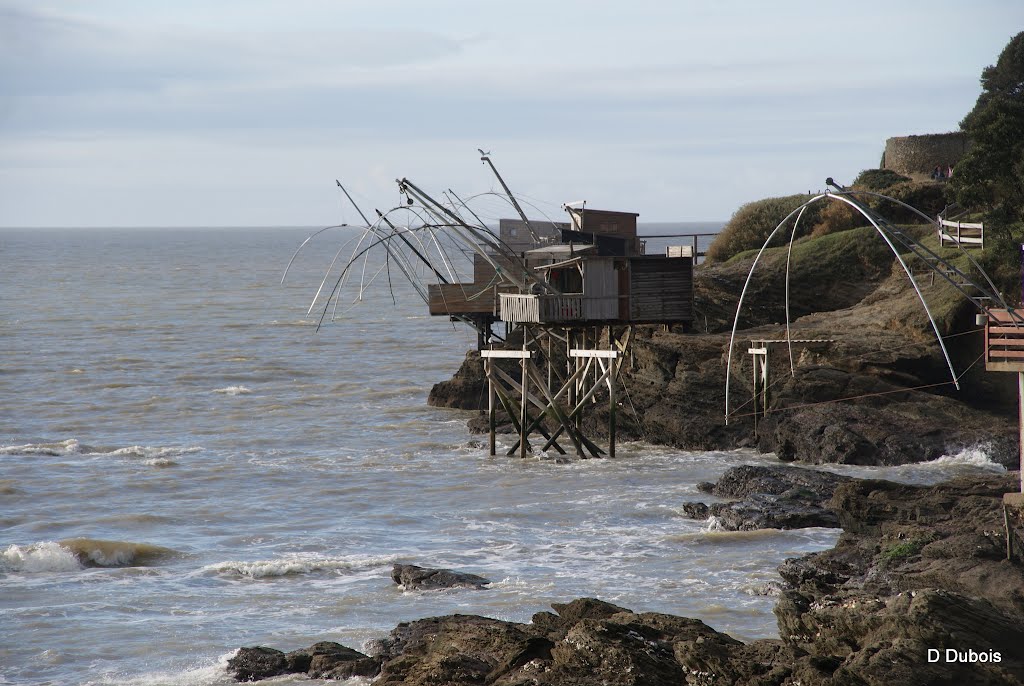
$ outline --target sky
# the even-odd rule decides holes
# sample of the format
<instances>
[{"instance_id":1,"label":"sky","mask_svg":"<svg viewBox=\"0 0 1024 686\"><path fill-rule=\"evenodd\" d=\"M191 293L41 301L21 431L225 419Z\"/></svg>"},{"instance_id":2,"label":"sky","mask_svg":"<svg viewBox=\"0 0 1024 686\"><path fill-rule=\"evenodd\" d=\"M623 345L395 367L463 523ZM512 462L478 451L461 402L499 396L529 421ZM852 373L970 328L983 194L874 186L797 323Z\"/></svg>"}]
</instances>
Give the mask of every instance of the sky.
<instances>
[{"instance_id":1,"label":"sky","mask_svg":"<svg viewBox=\"0 0 1024 686\"><path fill-rule=\"evenodd\" d=\"M822 189L828 175L848 184L862 169L878 166L887 137L953 131L979 95L979 73L1024 26L1024 3L1019 0L864 0L860 2L636 0L216 0L0 0L0 226L322 226L359 220L334 183L339 178L366 212L400 204L395 178L406 177L433 194L452 189L464 199L501 189L476 149L487 150L512 190L529 204L529 214L561 219L561 203L585 200L588 207L640 213L640 222L725 221L745 201ZM484 220L515 214L491 195L480 199Z\"/></svg>"}]
</instances>

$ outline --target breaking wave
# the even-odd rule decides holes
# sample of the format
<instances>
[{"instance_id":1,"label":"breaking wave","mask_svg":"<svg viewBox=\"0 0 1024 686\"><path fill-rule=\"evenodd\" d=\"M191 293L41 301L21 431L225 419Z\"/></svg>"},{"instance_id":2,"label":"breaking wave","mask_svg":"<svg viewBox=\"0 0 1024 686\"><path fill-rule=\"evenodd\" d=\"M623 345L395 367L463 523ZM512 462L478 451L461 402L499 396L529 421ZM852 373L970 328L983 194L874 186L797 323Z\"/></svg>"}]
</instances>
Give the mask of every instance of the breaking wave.
<instances>
[{"instance_id":1,"label":"breaking wave","mask_svg":"<svg viewBox=\"0 0 1024 686\"><path fill-rule=\"evenodd\" d=\"M985 444L980 444L960 451L952 455L945 455L924 464L940 466L962 466L973 467L998 472L1005 472L1006 468L989 457L989 446Z\"/></svg>"},{"instance_id":2,"label":"breaking wave","mask_svg":"<svg viewBox=\"0 0 1024 686\"><path fill-rule=\"evenodd\" d=\"M311 555L290 555L271 560L243 561L228 561L206 566L202 571L223 574L229 574L252 578L280 577L325 572L340 572L358 570L367 570L392 564L397 561L398 557L350 557L334 558Z\"/></svg>"},{"instance_id":3,"label":"breaking wave","mask_svg":"<svg viewBox=\"0 0 1024 686\"><path fill-rule=\"evenodd\" d=\"M237 386L231 386L214 390L211 392L232 396L251 394L252 390L244 386L239 385Z\"/></svg>"},{"instance_id":4,"label":"breaking wave","mask_svg":"<svg viewBox=\"0 0 1024 686\"><path fill-rule=\"evenodd\" d=\"M81 444L77 439L69 439L64 441L10 446L0 446L0 455L40 455L57 457L78 455L92 457L107 456L142 459L157 466L163 466L174 462L170 459L177 456L203 451L202 447L157 447L137 445L119 448L98 447Z\"/></svg>"},{"instance_id":5,"label":"breaking wave","mask_svg":"<svg viewBox=\"0 0 1024 686\"><path fill-rule=\"evenodd\" d=\"M10 545L0 556L0 564L12 571L28 573L72 571L88 567L114 567L143 566L164 559L180 555L176 550L149 544L82 538L72 538L57 542L51 541L40 542L26 546Z\"/></svg>"}]
</instances>

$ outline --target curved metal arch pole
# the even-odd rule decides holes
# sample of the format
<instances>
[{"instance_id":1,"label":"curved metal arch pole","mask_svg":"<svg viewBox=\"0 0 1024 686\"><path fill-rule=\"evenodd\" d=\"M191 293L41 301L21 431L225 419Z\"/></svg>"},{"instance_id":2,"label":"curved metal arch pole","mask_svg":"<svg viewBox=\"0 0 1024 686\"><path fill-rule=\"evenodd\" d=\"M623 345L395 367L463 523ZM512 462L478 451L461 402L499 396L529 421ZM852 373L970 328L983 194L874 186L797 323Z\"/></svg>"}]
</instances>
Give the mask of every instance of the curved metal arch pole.
<instances>
[{"instance_id":1,"label":"curved metal arch pole","mask_svg":"<svg viewBox=\"0 0 1024 686\"><path fill-rule=\"evenodd\" d=\"M507 256L513 257L517 257L517 253L512 249L510 245L501 239L499 235L495 235L493 232L471 207L467 202L485 196L494 196L509 205L508 197L494 191L486 191L470 196L465 200L461 198L450 189L447 191L452 194L474 217L479 224L492 238L492 246L496 248L499 252Z\"/></svg>"},{"instance_id":2,"label":"curved metal arch pole","mask_svg":"<svg viewBox=\"0 0 1024 686\"><path fill-rule=\"evenodd\" d=\"M336 296L340 297L339 290L343 285L347 275L357 260L375 247L396 237L393 233L377 239L369 244L355 256L349 260L336 280L332 289L326 300L323 311L318 322L316 331L319 331L327 312Z\"/></svg>"},{"instance_id":3,"label":"curved metal arch pole","mask_svg":"<svg viewBox=\"0 0 1024 686\"><path fill-rule=\"evenodd\" d=\"M454 234L480 255L497 270L502 268L480 247L480 243L486 244L497 250L497 244L493 235L488 231L465 223L456 215L428 195L406 178L396 180L409 197L414 197L428 212L435 213L439 212L446 215L457 223L452 229ZM542 288L557 294L560 293L548 283L539 279L524 269L520 278L503 269L502 270L515 285L524 290L528 290L531 282L537 284ZM460 227L468 236L463 237L459 231Z\"/></svg>"},{"instance_id":4,"label":"curved metal arch pole","mask_svg":"<svg viewBox=\"0 0 1024 686\"><path fill-rule=\"evenodd\" d=\"M449 226L453 235L482 257L496 270L500 268L481 246L481 244L493 247L493 236L488 231L486 236L480 235L480 229L473 227L425 193L407 179L398 180L399 185L408 196L418 201L425 211L438 219L437 224ZM525 280L516 280L516 286L524 289L529 288Z\"/></svg>"},{"instance_id":5,"label":"curved metal arch pole","mask_svg":"<svg viewBox=\"0 0 1024 686\"><path fill-rule=\"evenodd\" d=\"M313 238L322 233L331 229L350 228L357 228L346 224L341 224L324 227L318 230L308 236L298 247L287 264L282 276L280 284L283 285L292 264L299 253Z\"/></svg>"},{"instance_id":6,"label":"curved metal arch pole","mask_svg":"<svg viewBox=\"0 0 1024 686\"><path fill-rule=\"evenodd\" d=\"M988 275L981 267L979 263L957 242L957 249L964 254L971 263L985 279L988 284L991 288L991 293L998 299L1001 306L1005 309L1011 310L1005 301L1001 293L991 280ZM846 192L852 195L868 195L885 199L893 202L913 212L928 222L933 224L937 223L933 219L916 208L906 203L886 195L870 191L850 190ZM936 255L930 250L925 248L930 254ZM983 307L982 308L988 315L988 309ZM1020 321L1024 322L1024 318Z\"/></svg>"},{"instance_id":7,"label":"curved metal arch pole","mask_svg":"<svg viewBox=\"0 0 1024 686\"><path fill-rule=\"evenodd\" d=\"M730 338L727 361L725 399L725 421L728 426L732 352L733 352L735 335L738 325L738 320L742 305L756 266L768 245L775 235L794 215L807 206L825 197L825 193L810 199L787 215L770 234L756 256L752 264L740 295Z\"/></svg>"},{"instance_id":8,"label":"curved metal arch pole","mask_svg":"<svg viewBox=\"0 0 1024 686\"><path fill-rule=\"evenodd\" d=\"M347 249L349 245L356 241L356 237L352 237L343 243L336 253L327 269L323 278L306 313L308 315L312 312L337 262L343 251ZM359 238L361 244L363 236L364 238L369 229L364 229ZM359 249L357 244L356 250Z\"/></svg>"},{"instance_id":9,"label":"curved metal arch pole","mask_svg":"<svg viewBox=\"0 0 1024 686\"><path fill-rule=\"evenodd\" d=\"M410 233L420 246L419 250L413 246L404 234L388 217L391 213L406 209L402 207L398 207L390 210L386 213L382 213L379 209L375 210L378 216L380 221L384 222L391 230L392 234L398 236L402 241L422 262L428 266L441 281L443 283L448 283L447 279L435 267L424 253L426 249L422 242L419 238L406 227L405 230ZM410 271L415 274L415 270L412 267L412 260L407 258L410 264ZM426 303L427 298L426 294L421 294L424 298ZM414 280L409 275L410 281Z\"/></svg>"},{"instance_id":10,"label":"curved metal arch pole","mask_svg":"<svg viewBox=\"0 0 1024 686\"><path fill-rule=\"evenodd\" d=\"M420 228L426 231L430 237L439 256L451 282L454 283L458 281L457 270L455 270L451 261L444 249L440 244L434 232L435 229L442 229L449 228L454 230L454 226L450 224L435 224L428 221L414 208L407 208L407 211L415 216L421 223ZM429 248L423 245L425 253L429 257ZM428 208L424 208L425 211L436 217L433 213L430 213Z\"/></svg>"},{"instance_id":11,"label":"curved metal arch pole","mask_svg":"<svg viewBox=\"0 0 1024 686\"><path fill-rule=\"evenodd\" d=\"M791 331L790 300L790 269L793 245L798 228L807 206L804 205L795 219L788 247L787 254L785 285L785 304L786 326L786 334L788 351L791 370L791 376L795 376L795 366L793 354Z\"/></svg>"},{"instance_id":12,"label":"curved metal arch pole","mask_svg":"<svg viewBox=\"0 0 1024 686\"><path fill-rule=\"evenodd\" d=\"M829 193L828 195L853 207L868 219L890 248L897 260L903 268L915 290L922 305L929 319L948 366L954 386L960 391L959 382L941 334L920 289L906 264L893 244L885 233L878 225L874 218L868 213L855 201L840 194Z\"/></svg>"}]
</instances>

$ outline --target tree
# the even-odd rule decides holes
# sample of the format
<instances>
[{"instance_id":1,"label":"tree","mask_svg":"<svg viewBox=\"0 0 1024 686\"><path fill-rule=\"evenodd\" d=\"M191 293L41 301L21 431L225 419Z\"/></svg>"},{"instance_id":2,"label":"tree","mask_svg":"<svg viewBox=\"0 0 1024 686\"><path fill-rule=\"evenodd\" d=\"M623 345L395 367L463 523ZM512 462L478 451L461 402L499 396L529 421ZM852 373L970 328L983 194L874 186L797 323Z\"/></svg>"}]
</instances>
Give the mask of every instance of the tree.
<instances>
[{"instance_id":1,"label":"tree","mask_svg":"<svg viewBox=\"0 0 1024 686\"><path fill-rule=\"evenodd\" d=\"M981 76L982 91L974 107L961 122L961 128L972 142L971 148L955 167L951 186L957 202L964 207L984 211L986 221L995 234L1007 240L1024 232L1024 31L1011 39L999 56L996 64L985 68Z\"/></svg>"}]
</instances>

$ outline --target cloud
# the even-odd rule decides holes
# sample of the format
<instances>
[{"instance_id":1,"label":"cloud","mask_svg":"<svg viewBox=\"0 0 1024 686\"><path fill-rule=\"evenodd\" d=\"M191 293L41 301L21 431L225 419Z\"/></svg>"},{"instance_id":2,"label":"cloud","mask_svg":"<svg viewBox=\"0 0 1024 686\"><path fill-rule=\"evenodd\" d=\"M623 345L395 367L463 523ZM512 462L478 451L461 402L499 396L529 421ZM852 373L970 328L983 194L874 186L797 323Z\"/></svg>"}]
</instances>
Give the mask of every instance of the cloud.
<instances>
[{"instance_id":1,"label":"cloud","mask_svg":"<svg viewBox=\"0 0 1024 686\"><path fill-rule=\"evenodd\" d=\"M73 15L30 11L9 6L0 9L0 79L6 96L70 96L108 92L165 92L173 88L202 87L240 87L246 84L303 83L328 81L348 71L361 71L427 63L460 53L462 42L437 33L414 30L307 30L244 32L201 30L178 27L124 26L77 18Z\"/></svg>"}]
</instances>

